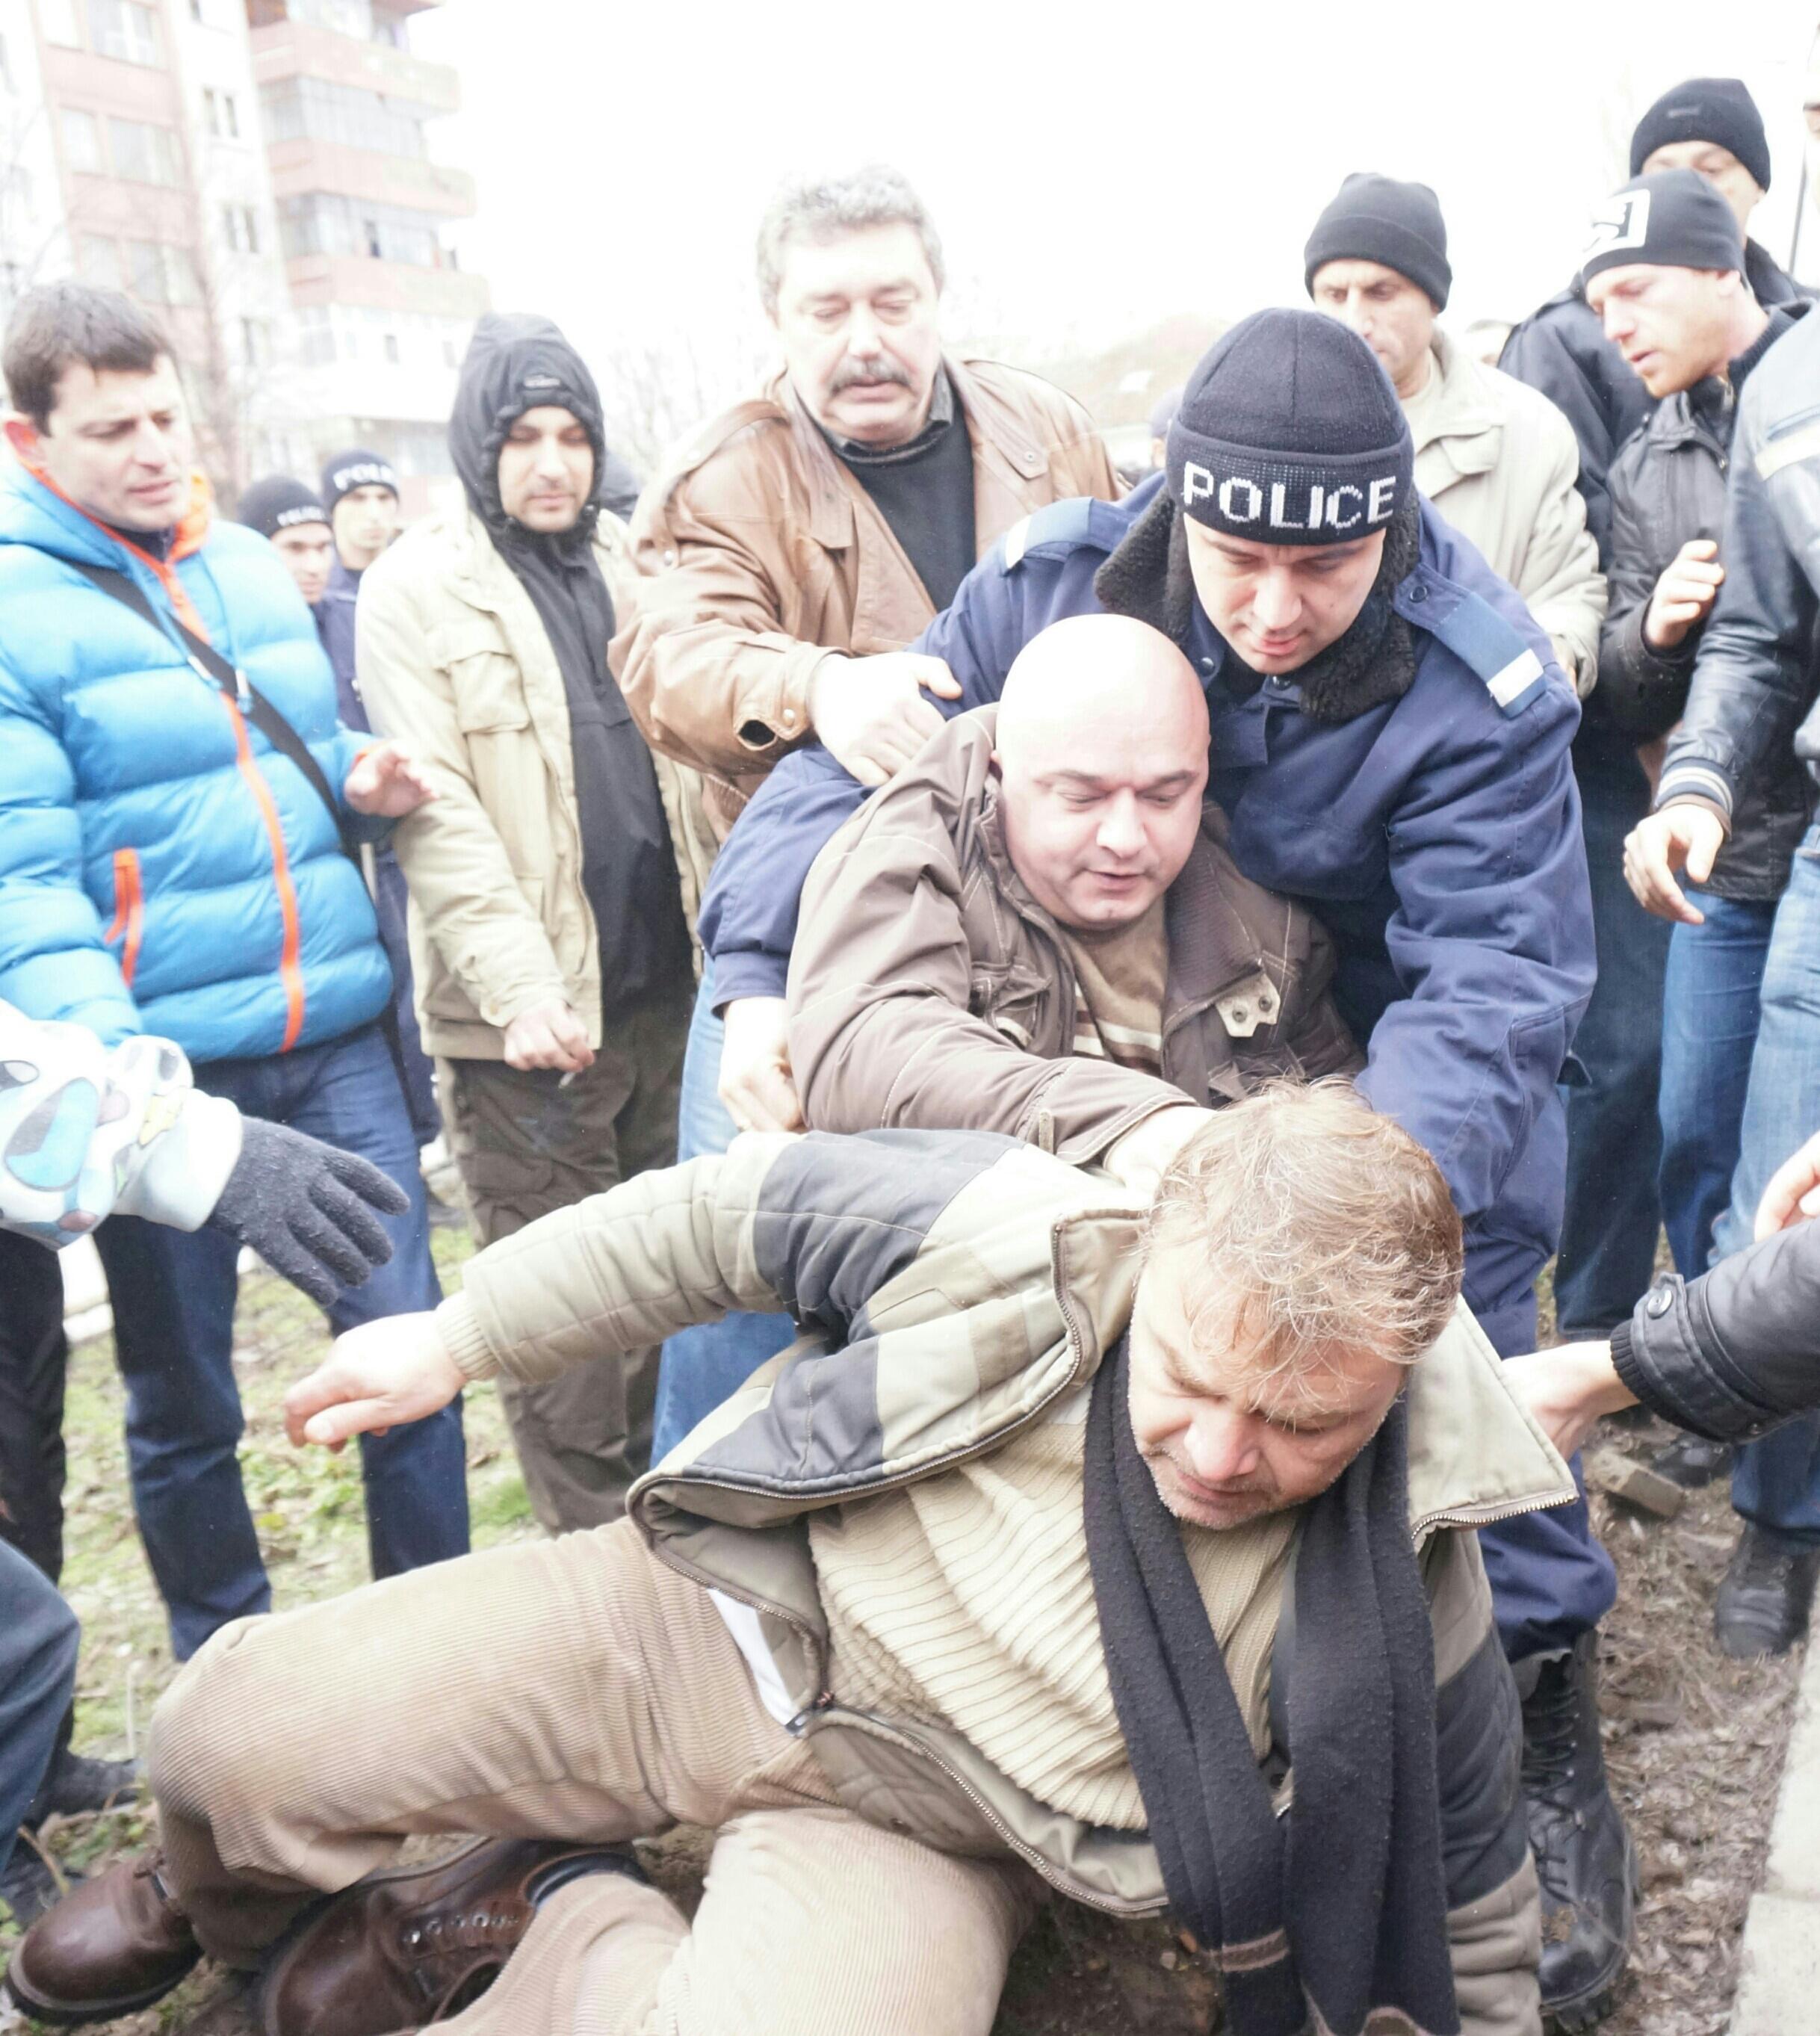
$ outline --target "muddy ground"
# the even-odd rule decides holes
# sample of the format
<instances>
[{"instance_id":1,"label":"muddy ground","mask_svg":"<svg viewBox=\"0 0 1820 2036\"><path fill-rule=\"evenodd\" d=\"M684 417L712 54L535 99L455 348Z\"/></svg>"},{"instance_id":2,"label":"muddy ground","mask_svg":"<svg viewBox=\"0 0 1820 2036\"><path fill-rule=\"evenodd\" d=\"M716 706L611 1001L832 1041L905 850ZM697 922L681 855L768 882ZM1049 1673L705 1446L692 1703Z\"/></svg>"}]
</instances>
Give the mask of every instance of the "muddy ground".
<instances>
[{"instance_id":1,"label":"muddy ground","mask_svg":"<svg viewBox=\"0 0 1820 2036\"><path fill-rule=\"evenodd\" d=\"M1648 1522L1596 1498L1598 1525L1621 1570L1619 1603L1606 1629L1607 1744L1616 1790L1639 1844L1645 1888L1637 1955L1610 2036L1720 2036L1730 2014L1745 1909L1762 1868L1799 1661L1739 1665L1725 1661L1710 1640L1711 1604L1735 1531L1722 1486L1695 1496L1673 1522ZM120 1754L141 1744L151 1705L172 1673L160 1608L132 1527L120 1438L122 1397L107 1338L77 1350L70 1399L71 1551L65 1585L85 1620L80 1743L94 1751ZM248 1416L245 1472L281 1607L333 1593L360 1580L365 1562L359 1485L352 1455L302 1461L284 1443L277 1410L284 1387L313 1363L325 1340L314 1311L276 1280L254 1275L244 1283L237 1365ZM993 2036L1196 2036L1218 2026L1213 1983L1164 1925L1127 1926L1080 1909L1055 1906L1039 1918L1016 1958ZM492 1390L469 1394L469 1465L477 1544L525 1537L535 1530ZM223 1974L205 1967L159 2009L108 2027L113 2036L251 2036L243 1997ZM50 1830L48 1845L60 1863L88 1870L143 1840L144 1813L136 1808ZM698 1894L705 1849L702 1834L683 1831L665 1841L651 1861L661 1880L688 1906ZM1666 1431L1612 1428L1607 1440L1646 1456ZM446 1278L458 1281L465 1236L443 1232L436 1241ZM31 2027L0 2007L0 2033ZM0 1921L0 1956L14 1933Z\"/></svg>"}]
</instances>

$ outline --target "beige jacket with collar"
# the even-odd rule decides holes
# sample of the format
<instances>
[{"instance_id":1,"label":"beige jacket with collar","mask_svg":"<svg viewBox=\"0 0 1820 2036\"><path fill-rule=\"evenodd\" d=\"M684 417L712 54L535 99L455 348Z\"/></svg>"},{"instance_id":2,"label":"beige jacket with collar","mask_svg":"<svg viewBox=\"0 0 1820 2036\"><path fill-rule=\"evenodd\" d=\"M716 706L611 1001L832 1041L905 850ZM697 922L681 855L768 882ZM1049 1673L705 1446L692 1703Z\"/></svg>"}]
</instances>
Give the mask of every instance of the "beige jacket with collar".
<instances>
[{"instance_id":1,"label":"beige jacket with collar","mask_svg":"<svg viewBox=\"0 0 1820 2036\"><path fill-rule=\"evenodd\" d=\"M1571 426L1549 399L1509 375L1475 362L1443 333L1434 337L1432 383L1407 409L1415 437L1416 485L1525 600L1536 620L1551 636L1561 662L1584 698L1596 681L1600 632L1607 609L1607 587L1577 486L1578 450Z\"/></svg>"},{"instance_id":2,"label":"beige jacket with collar","mask_svg":"<svg viewBox=\"0 0 1820 2036\"><path fill-rule=\"evenodd\" d=\"M410 892L409 934L419 1020L427 1052L450 1058L501 1059L504 1029L522 1012L561 997L586 1020L592 1045L601 1044L598 930L582 888L582 857L567 699L558 661L533 603L476 517L465 506L437 514L408 531L364 575L356 617L359 683L375 728L406 740L433 775L439 796L398 824L393 842ZM691 929L713 848L696 774L658 755L654 760ZM631 577L624 525L601 515L596 552L617 612L624 613Z\"/></svg>"}]
</instances>

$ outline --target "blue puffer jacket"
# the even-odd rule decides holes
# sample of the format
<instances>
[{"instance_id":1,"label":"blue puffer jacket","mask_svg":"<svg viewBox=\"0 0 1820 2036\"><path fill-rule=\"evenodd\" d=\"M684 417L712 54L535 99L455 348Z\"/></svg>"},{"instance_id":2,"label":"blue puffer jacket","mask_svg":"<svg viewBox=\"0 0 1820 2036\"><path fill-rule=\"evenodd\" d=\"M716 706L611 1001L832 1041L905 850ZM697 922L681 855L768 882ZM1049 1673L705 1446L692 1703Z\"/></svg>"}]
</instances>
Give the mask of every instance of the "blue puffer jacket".
<instances>
[{"instance_id":1,"label":"blue puffer jacket","mask_svg":"<svg viewBox=\"0 0 1820 2036\"><path fill-rule=\"evenodd\" d=\"M35 1018L81 1023L110 1043L142 1030L174 1039L194 1062L271 1054L337 1037L375 1017L389 998L391 977L361 875L340 851L334 822L308 782L165 635L80 575L70 560L127 571L161 613L173 613L173 587L186 598L203 633L292 723L337 790L364 743L337 722L333 677L308 611L275 552L253 531L209 519L204 492L179 529L168 565L129 545L17 466L0 477L0 996Z\"/></svg>"}]
</instances>

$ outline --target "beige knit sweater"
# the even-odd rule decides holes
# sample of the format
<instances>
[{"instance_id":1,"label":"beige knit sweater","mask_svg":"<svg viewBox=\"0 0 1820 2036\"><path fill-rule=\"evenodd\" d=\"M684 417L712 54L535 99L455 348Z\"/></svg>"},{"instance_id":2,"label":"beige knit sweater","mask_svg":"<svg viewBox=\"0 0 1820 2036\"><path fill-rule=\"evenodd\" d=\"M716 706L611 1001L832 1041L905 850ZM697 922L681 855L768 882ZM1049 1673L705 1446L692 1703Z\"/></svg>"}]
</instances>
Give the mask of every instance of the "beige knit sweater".
<instances>
[{"instance_id":1,"label":"beige knit sweater","mask_svg":"<svg viewBox=\"0 0 1820 2036\"><path fill-rule=\"evenodd\" d=\"M1082 1519L1082 1455L1088 1391L1082 1388L1049 1416L989 1455L895 1492L810 1516L809 1537L831 1636L831 1687L838 1700L858 1709L952 1727L1041 1803L1094 1824L1136 1831L1147 1821L1113 1708L1100 1641ZM1278 1607L1298 1514L1290 1511L1219 1533L1184 1526L1184 1544L1259 1758L1268 1750L1268 1686Z\"/></svg>"}]
</instances>

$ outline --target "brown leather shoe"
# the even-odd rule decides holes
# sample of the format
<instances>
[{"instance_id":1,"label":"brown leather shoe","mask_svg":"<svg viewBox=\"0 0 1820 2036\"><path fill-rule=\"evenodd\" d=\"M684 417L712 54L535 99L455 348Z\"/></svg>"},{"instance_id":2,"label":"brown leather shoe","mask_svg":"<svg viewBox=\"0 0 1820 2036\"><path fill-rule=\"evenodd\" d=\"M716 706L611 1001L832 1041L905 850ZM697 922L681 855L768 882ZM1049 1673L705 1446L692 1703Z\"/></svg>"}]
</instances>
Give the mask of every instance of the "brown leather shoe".
<instances>
[{"instance_id":1,"label":"brown leather shoe","mask_svg":"<svg viewBox=\"0 0 1820 2036\"><path fill-rule=\"evenodd\" d=\"M396 2036L447 2019L487 1991L517 1946L541 1901L571 1880L601 1871L646 1879L628 1846L578 1846L563 1842L480 1841L433 1866L395 1868L374 1874L307 1913L273 1951L261 1989L259 2026L263 2036Z\"/></svg>"},{"instance_id":2,"label":"brown leather shoe","mask_svg":"<svg viewBox=\"0 0 1820 2036\"><path fill-rule=\"evenodd\" d=\"M18 1945L6 1974L7 1989L21 2009L43 2023L59 2026L111 2019L147 2007L170 1991L195 1965L202 1954L187 1918L175 1905L161 1880L162 1854L154 1850L136 1861L122 1861L76 1889L33 1924Z\"/></svg>"}]
</instances>

